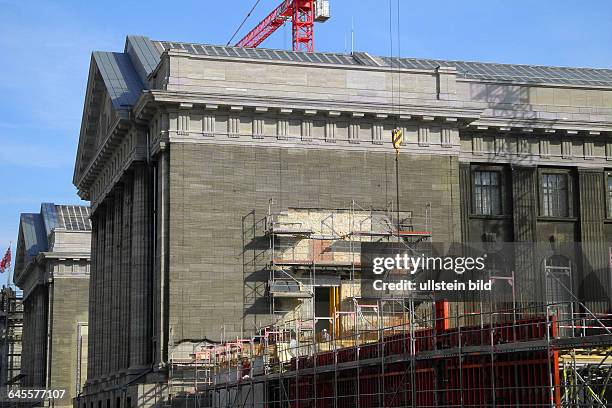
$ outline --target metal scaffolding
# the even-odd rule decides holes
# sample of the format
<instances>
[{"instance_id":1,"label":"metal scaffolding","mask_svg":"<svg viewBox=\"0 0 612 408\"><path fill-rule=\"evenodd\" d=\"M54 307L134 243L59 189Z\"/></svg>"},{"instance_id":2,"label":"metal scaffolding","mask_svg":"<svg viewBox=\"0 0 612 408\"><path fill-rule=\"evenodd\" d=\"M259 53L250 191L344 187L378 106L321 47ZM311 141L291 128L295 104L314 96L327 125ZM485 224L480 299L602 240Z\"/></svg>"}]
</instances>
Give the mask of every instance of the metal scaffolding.
<instances>
[{"instance_id":1,"label":"metal scaffolding","mask_svg":"<svg viewBox=\"0 0 612 408\"><path fill-rule=\"evenodd\" d=\"M182 366L201 367L204 374L191 389L173 390L173 398L186 398L198 407L460 407L603 407L612 404L612 314L594 314L572 294L564 302L550 301L535 305L516 304L515 275L490 274L489 278L508 282L513 287L511 299L480 299L474 301L473 310L431 297L370 298L362 296L359 285L361 262L359 247L362 242L398 242L409 250L432 238L428 206L420 218L409 212L401 213L399 221L393 219L393 207L381 210L363 209L353 202L349 208L341 210L294 209L275 212L270 208L261 224L268 243L268 295L270 303L270 323L260 328L250 337L217 344L199 344ZM547 279L558 279L557 270L547 271ZM554 289L564 288L562 282Z\"/></svg>"},{"instance_id":2,"label":"metal scaffolding","mask_svg":"<svg viewBox=\"0 0 612 408\"><path fill-rule=\"evenodd\" d=\"M410 306L408 324L376 328L362 328L357 325L350 333L328 339L304 337L294 344L287 337L290 325L273 330L267 329L252 339L208 347L214 359L215 370L208 384L199 394L207 396L207 406L223 407L234 406L347 407L454 407L458 406L529 407L605 407L612 397L610 383L612 372L610 327L603 325L612 316L602 316L598 319L579 316L535 315L539 307L488 313L481 320L494 322L470 327L462 322L467 316L452 316L441 319L419 320ZM569 326L577 329L584 326L585 320L589 327L587 335L560 336L560 329ZM515 322L507 322L503 314L513 312L520 318ZM449 320L451 328L445 329L443 320Z\"/></svg>"}]
</instances>

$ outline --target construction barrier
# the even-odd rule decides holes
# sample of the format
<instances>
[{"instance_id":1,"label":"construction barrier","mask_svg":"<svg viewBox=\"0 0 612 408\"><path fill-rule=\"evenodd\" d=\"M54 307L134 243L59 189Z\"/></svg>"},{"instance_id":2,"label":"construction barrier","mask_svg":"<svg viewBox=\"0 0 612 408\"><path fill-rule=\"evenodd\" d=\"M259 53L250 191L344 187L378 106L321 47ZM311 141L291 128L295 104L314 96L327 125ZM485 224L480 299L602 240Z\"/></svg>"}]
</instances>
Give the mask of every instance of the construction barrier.
<instances>
[{"instance_id":1,"label":"construction barrier","mask_svg":"<svg viewBox=\"0 0 612 408\"><path fill-rule=\"evenodd\" d=\"M560 378L557 352L544 350L475 355L468 355L461 357L435 357L422 361L414 361L416 369L412 369L410 359L394 363L362 365L357 368L341 368L342 363L377 359L383 352L385 357L409 353L412 341L410 333L400 333L384 338L379 342L318 353L293 359L283 387L287 390L287 404L293 408L318 407L322 408L377 407L403 407L407 406L428 407L462 406L471 407L495 406L500 407L560 407ZM418 330L414 332L414 353L463 347L541 340L547 337L547 323L545 318L530 318L511 323L441 329L441 324L435 329ZM334 371L315 374L311 370L307 373L299 373L300 369L329 366L337 363ZM555 331L555 325L552 321L551 332Z\"/></svg>"}]
</instances>

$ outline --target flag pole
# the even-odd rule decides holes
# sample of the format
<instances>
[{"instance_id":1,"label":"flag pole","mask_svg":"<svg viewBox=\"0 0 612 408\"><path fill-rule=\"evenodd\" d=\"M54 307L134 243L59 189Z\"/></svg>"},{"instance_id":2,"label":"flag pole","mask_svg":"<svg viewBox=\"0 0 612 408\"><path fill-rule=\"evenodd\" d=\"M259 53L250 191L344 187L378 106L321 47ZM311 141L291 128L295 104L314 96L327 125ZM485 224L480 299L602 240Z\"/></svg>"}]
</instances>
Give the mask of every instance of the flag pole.
<instances>
[{"instance_id":1,"label":"flag pole","mask_svg":"<svg viewBox=\"0 0 612 408\"><path fill-rule=\"evenodd\" d=\"M7 287L11 287L11 276L12 276L14 272L14 268L12 260L10 265L9 263L9 269L7 277ZM10 241L9 244L9 251L11 251L12 247L12 241ZM11 253L11 261L12 259L12 251ZM12 265L12 269L11 267Z\"/></svg>"},{"instance_id":2,"label":"flag pole","mask_svg":"<svg viewBox=\"0 0 612 408\"><path fill-rule=\"evenodd\" d=\"M12 254L11 250L12 246L12 241L9 242L9 247L0 261L0 268L2 268L0 272L4 272L7 268L11 268L10 267L12 263ZM7 275L6 281L6 285L10 287L10 280L11 270L9 269Z\"/></svg>"}]
</instances>

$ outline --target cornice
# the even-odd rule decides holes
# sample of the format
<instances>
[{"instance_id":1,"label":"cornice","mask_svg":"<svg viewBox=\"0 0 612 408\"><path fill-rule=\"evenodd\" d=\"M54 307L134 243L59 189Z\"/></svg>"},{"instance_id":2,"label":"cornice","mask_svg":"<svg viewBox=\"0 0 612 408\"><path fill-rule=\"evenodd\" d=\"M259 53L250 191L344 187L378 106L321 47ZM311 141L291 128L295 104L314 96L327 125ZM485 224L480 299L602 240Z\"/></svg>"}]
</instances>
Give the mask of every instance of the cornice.
<instances>
[{"instance_id":1,"label":"cornice","mask_svg":"<svg viewBox=\"0 0 612 408\"><path fill-rule=\"evenodd\" d=\"M404 103L400 105L314 99L298 98L294 96L285 98L275 97L262 98L237 94L219 93L208 93L204 95L200 93L192 93L183 91L149 90L141 95L133 110L135 119L141 118L151 104L162 106L187 104L204 107L211 105L227 107L234 107L238 106L255 110L259 108L277 110L290 109L308 114L312 110L323 113L334 113L352 115L356 113L373 116L382 115L399 118L450 118L459 119L466 123L479 119L483 109L462 106L461 102L445 100L425 100L429 103L409 104Z\"/></svg>"},{"instance_id":2,"label":"cornice","mask_svg":"<svg viewBox=\"0 0 612 408\"><path fill-rule=\"evenodd\" d=\"M84 186L92 181L91 179L95 176L96 172L109 156L113 153L116 146L120 143L122 138L127 133L132 123L126 115L118 115L110 127L106 137L100 145L94 155L93 158L76 183L76 187L80 190L82 190Z\"/></svg>"},{"instance_id":3,"label":"cornice","mask_svg":"<svg viewBox=\"0 0 612 408\"><path fill-rule=\"evenodd\" d=\"M506 130L515 129L530 133L536 131L542 131L546 133L563 132L570 134L577 132L585 132L596 135L603 133L608 133L612 132L612 121L582 121L555 119L523 118L501 118L483 117L470 123L469 128L475 130Z\"/></svg>"}]
</instances>

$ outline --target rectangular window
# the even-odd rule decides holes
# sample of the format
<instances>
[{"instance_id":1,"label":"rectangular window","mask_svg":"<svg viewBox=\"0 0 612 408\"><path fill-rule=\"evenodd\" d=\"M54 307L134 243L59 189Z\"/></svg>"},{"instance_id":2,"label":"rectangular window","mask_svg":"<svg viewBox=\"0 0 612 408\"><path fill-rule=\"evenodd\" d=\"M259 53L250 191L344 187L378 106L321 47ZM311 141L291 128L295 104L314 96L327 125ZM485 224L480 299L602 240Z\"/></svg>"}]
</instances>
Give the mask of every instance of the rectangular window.
<instances>
[{"instance_id":1,"label":"rectangular window","mask_svg":"<svg viewBox=\"0 0 612 408\"><path fill-rule=\"evenodd\" d=\"M607 175L607 212L608 218L612 218L612 173Z\"/></svg>"},{"instance_id":2,"label":"rectangular window","mask_svg":"<svg viewBox=\"0 0 612 408\"><path fill-rule=\"evenodd\" d=\"M556 217L569 217L568 195L568 174L548 174L544 173L541 177L541 194L542 200L541 207L541 212L543 216Z\"/></svg>"},{"instance_id":3,"label":"rectangular window","mask_svg":"<svg viewBox=\"0 0 612 408\"><path fill-rule=\"evenodd\" d=\"M473 174L473 184L474 190L473 194L474 200L474 213L478 215L498 215L502 214L501 197L501 176L499 171L475 171Z\"/></svg>"}]
</instances>

